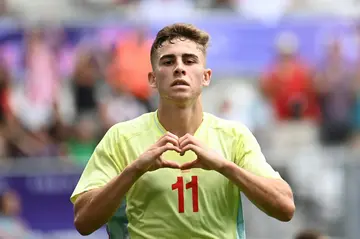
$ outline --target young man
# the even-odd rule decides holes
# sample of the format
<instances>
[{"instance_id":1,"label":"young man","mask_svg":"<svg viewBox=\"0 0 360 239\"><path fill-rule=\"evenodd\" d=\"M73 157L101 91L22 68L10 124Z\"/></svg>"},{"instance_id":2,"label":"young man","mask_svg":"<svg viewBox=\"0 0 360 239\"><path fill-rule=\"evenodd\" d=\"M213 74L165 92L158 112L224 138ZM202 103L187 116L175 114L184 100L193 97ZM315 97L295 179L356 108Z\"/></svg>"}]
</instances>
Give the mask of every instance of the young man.
<instances>
[{"instance_id":1,"label":"young man","mask_svg":"<svg viewBox=\"0 0 360 239\"><path fill-rule=\"evenodd\" d=\"M74 222L77 229L82 235L88 235L107 223L110 238L121 238L128 232L130 239L147 238L163 238L167 239L200 238L226 239L245 238L245 234L240 195L240 190L262 210L269 215L282 221L290 221L293 215L295 208L291 189L267 163L256 140L249 130L241 124L223 120L203 112L201 100L202 88L209 85L212 71L206 68L206 50L209 39L209 35L193 26L185 24L175 24L164 28L158 33L151 50L151 60L153 71L148 76L151 87L159 91L160 99L158 111L143 115L133 120L114 125L105 135L90 159L71 198L74 204L75 218ZM126 197L126 221L123 211L125 207L119 205Z\"/></svg>"}]
</instances>

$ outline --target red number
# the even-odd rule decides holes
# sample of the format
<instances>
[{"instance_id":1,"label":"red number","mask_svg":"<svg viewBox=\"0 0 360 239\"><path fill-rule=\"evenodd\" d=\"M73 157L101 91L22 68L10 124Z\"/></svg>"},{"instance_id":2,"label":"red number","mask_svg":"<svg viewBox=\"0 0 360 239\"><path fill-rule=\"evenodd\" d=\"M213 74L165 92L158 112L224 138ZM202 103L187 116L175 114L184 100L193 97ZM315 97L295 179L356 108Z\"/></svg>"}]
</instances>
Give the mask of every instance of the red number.
<instances>
[{"instance_id":1,"label":"red number","mask_svg":"<svg viewBox=\"0 0 360 239\"><path fill-rule=\"evenodd\" d=\"M192 189L192 198L193 208L193 212L197 212L199 211L198 202L198 177L196 176L192 176L192 180L186 184L186 189ZM177 182L173 184L172 185L172 190L178 190L178 205L179 213L183 213L184 211L184 190L183 177L177 177Z\"/></svg>"},{"instance_id":2,"label":"red number","mask_svg":"<svg viewBox=\"0 0 360 239\"><path fill-rule=\"evenodd\" d=\"M193 212L198 212L198 180L197 176L192 176L192 181L186 184L186 189L192 188L192 194L193 208Z\"/></svg>"},{"instance_id":3,"label":"red number","mask_svg":"<svg viewBox=\"0 0 360 239\"><path fill-rule=\"evenodd\" d=\"M172 185L172 190L174 190L178 189L178 205L179 213L183 213L184 211L184 190L183 181L183 177L177 177L177 182L173 184Z\"/></svg>"}]
</instances>

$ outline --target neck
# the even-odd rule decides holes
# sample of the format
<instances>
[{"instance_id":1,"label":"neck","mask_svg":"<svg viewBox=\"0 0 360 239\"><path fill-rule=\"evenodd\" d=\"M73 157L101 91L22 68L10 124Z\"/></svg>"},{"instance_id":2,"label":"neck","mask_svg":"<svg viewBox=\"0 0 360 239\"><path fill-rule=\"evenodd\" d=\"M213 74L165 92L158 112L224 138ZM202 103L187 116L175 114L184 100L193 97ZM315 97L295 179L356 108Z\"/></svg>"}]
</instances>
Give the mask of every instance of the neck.
<instances>
[{"instance_id":1,"label":"neck","mask_svg":"<svg viewBox=\"0 0 360 239\"><path fill-rule=\"evenodd\" d=\"M158 110L158 117L159 121L164 128L168 131L180 137L188 133L192 135L194 134L201 124L203 119L203 111L201 101L199 98L194 104L185 107L181 107L173 103L167 102L160 102Z\"/></svg>"}]
</instances>

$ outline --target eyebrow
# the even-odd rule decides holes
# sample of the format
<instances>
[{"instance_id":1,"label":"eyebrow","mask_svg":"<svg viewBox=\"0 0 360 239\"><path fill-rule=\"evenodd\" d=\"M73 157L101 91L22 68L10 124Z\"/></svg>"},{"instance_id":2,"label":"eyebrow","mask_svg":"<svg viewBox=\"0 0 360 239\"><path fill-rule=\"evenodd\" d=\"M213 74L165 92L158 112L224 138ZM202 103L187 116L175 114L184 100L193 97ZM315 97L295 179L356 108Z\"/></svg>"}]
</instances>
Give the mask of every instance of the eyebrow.
<instances>
[{"instance_id":1,"label":"eyebrow","mask_svg":"<svg viewBox=\"0 0 360 239\"><path fill-rule=\"evenodd\" d=\"M182 57L189 58L193 58L198 59L199 57L197 55L189 53L184 53L186 54L182 54ZM160 61L164 59L170 58L174 58L177 57L173 54L166 54L168 55L164 55L160 57Z\"/></svg>"},{"instance_id":2,"label":"eyebrow","mask_svg":"<svg viewBox=\"0 0 360 239\"><path fill-rule=\"evenodd\" d=\"M198 56L194 54L192 54L186 53L182 55L182 57L191 58L199 59L198 58Z\"/></svg>"}]
</instances>

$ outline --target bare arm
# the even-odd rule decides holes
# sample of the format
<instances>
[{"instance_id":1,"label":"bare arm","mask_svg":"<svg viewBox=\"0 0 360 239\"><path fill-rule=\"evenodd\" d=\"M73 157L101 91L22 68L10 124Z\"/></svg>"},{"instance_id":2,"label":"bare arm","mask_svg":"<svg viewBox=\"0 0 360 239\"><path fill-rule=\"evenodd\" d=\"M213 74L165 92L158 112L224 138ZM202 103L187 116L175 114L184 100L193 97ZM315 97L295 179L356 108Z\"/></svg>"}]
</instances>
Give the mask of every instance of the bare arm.
<instances>
[{"instance_id":1,"label":"bare arm","mask_svg":"<svg viewBox=\"0 0 360 239\"><path fill-rule=\"evenodd\" d=\"M170 133L167 133L158 140L152 147L141 155L130 165L124 168L120 175L116 176L102 187L85 192L79 195L74 205L74 223L76 228L81 235L88 235L92 233L108 222L108 221L117 210L126 194L133 185L144 173L162 168L179 168L180 166L176 162L163 160L161 156L165 151L172 150L180 152L178 146L177 136Z\"/></svg>"},{"instance_id":2,"label":"bare arm","mask_svg":"<svg viewBox=\"0 0 360 239\"><path fill-rule=\"evenodd\" d=\"M74 205L75 216L74 223L76 228L81 235L89 235L105 224L112 216L118 208L126 193L141 175L133 166L129 166L118 176L116 177L103 187L98 189L91 190L80 195L77 199Z\"/></svg>"},{"instance_id":3,"label":"bare arm","mask_svg":"<svg viewBox=\"0 0 360 239\"><path fill-rule=\"evenodd\" d=\"M243 168L232 162L225 159L220 155L214 151L210 150L194 137L191 135L187 134L180 139L180 147L182 150L182 154L188 150L191 150L196 153L197 159L191 162L185 163L180 168L184 170L192 168L202 168L208 170L214 170L220 173L231 181L242 190L245 194L253 203L270 216L282 221L289 221L292 219L295 209L292 192L288 184L283 179L276 179L259 176ZM261 155L251 156L249 148L247 155L255 160L261 158ZM258 149L254 149L252 152L262 153ZM264 165L265 161L259 161ZM251 169L249 165L247 169ZM262 166L255 166L258 168Z\"/></svg>"},{"instance_id":4,"label":"bare arm","mask_svg":"<svg viewBox=\"0 0 360 239\"><path fill-rule=\"evenodd\" d=\"M230 180L241 189L248 198L263 211L270 216L282 221L290 221L292 218L295 211L295 207L293 199L293 195L290 187L284 180L267 178L259 176L245 170L230 161L219 172Z\"/></svg>"}]
</instances>

